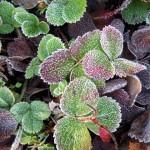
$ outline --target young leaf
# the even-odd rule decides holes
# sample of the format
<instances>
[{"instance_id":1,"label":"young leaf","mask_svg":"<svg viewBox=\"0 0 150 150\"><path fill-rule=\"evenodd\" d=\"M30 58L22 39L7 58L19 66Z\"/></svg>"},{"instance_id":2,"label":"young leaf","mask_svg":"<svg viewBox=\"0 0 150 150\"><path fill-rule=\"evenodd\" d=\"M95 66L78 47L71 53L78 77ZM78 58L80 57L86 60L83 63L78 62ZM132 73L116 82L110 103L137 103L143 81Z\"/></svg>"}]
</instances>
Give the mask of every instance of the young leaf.
<instances>
[{"instance_id":1,"label":"young leaf","mask_svg":"<svg viewBox=\"0 0 150 150\"><path fill-rule=\"evenodd\" d=\"M78 61L80 61L88 51L93 50L98 50L102 51L101 45L100 42L100 38L101 34L100 30L95 30L91 32L88 32L81 37L79 36L73 43L72 45L71 43L70 49L72 57Z\"/></svg>"},{"instance_id":2,"label":"young leaf","mask_svg":"<svg viewBox=\"0 0 150 150\"><path fill-rule=\"evenodd\" d=\"M149 8L149 4L144 2L141 0L132 0L130 4L122 11L122 16L125 21L129 24L138 24L143 22L143 20L144 22L148 13Z\"/></svg>"},{"instance_id":3,"label":"young leaf","mask_svg":"<svg viewBox=\"0 0 150 150\"><path fill-rule=\"evenodd\" d=\"M16 120L15 119L11 113L10 112L3 109L0 109L0 140L7 138L16 130L17 126Z\"/></svg>"},{"instance_id":4,"label":"young leaf","mask_svg":"<svg viewBox=\"0 0 150 150\"><path fill-rule=\"evenodd\" d=\"M123 36L121 32L115 28L111 26L106 26L108 27L104 27L102 32L101 35L101 40L100 38L101 45L104 51L108 56L110 59L111 60L115 59L116 58L120 55L121 55L121 54L123 50Z\"/></svg>"},{"instance_id":5,"label":"young leaf","mask_svg":"<svg viewBox=\"0 0 150 150\"><path fill-rule=\"evenodd\" d=\"M39 69L40 69L39 65L40 65L39 59L40 58L36 57L33 59L32 60L26 70L25 74L25 78L28 79L32 78L34 75L39 75Z\"/></svg>"},{"instance_id":6,"label":"young leaf","mask_svg":"<svg viewBox=\"0 0 150 150\"><path fill-rule=\"evenodd\" d=\"M66 88L63 94L62 93L62 98L60 104L60 106L63 112L66 114L74 116L82 116L87 114L93 111L92 110L88 105L93 106L91 107L96 107L98 102L99 94L95 84L89 79L85 77L79 77L81 78L77 78L70 82L69 84Z\"/></svg>"},{"instance_id":7,"label":"young leaf","mask_svg":"<svg viewBox=\"0 0 150 150\"><path fill-rule=\"evenodd\" d=\"M125 77L139 72L146 69L146 66L142 65L138 63L127 60L122 58L119 58L115 60L114 59L113 63L115 67L115 71L116 75L118 75L120 77Z\"/></svg>"},{"instance_id":8,"label":"young leaf","mask_svg":"<svg viewBox=\"0 0 150 150\"><path fill-rule=\"evenodd\" d=\"M38 50L38 56L42 62L43 61L49 56L52 55L53 52L59 49L61 49L65 48L64 44L62 42L59 38L52 36L54 35L49 34L45 36L44 36L40 42Z\"/></svg>"},{"instance_id":9,"label":"young leaf","mask_svg":"<svg viewBox=\"0 0 150 150\"><path fill-rule=\"evenodd\" d=\"M0 26L0 34L7 34L11 33L14 29L14 27L12 25L8 24L3 24L1 25Z\"/></svg>"},{"instance_id":10,"label":"young leaf","mask_svg":"<svg viewBox=\"0 0 150 150\"><path fill-rule=\"evenodd\" d=\"M77 1L71 0L66 1L60 0L55 0L51 2L48 7L46 13L46 17L49 23L50 22L52 24L57 26L62 25L66 22L72 23L80 20L80 19L83 15L83 14L86 10L86 0L75 0Z\"/></svg>"},{"instance_id":11,"label":"young leaf","mask_svg":"<svg viewBox=\"0 0 150 150\"><path fill-rule=\"evenodd\" d=\"M91 146L91 138L89 132L87 128L83 123L76 120L76 119L69 117L65 117L67 118L63 118L58 121L55 127L54 137L54 141L57 145L56 144L57 149L66 150L89 150Z\"/></svg>"},{"instance_id":12,"label":"young leaf","mask_svg":"<svg viewBox=\"0 0 150 150\"><path fill-rule=\"evenodd\" d=\"M70 53L67 49L62 49L60 50L55 52L49 57L41 64L40 73L41 77L44 81L49 83L49 84L53 83L57 83L61 81L63 79L69 74L70 70L74 65L75 61L71 58Z\"/></svg>"},{"instance_id":13,"label":"young leaf","mask_svg":"<svg viewBox=\"0 0 150 150\"><path fill-rule=\"evenodd\" d=\"M103 96L105 97L100 97L100 99L99 99L97 107L98 111L97 117L99 121L100 125L101 123L102 125L107 127L109 131L114 132L119 126L120 121L121 123L121 109L119 105L115 100L110 97L109 97Z\"/></svg>"},{"instance_id":14,"label":"young leaf","mask_svg":"<svg viewBox=\"0 0 150 150\"><path fill-rule=\"evenodd\" d=\"M95 79L96 80L104 79L107 80L110 78L112 78L115 73L115 70L113 65L109 60L106 55L102 52L97 50L92 50L88 52L83 59L82 66L83 64L83 69L86 75L90 77Z\"/></svg>"},{"instance_id":15,"label":"young leaf","mask_svg":"<svg viewBox=\"0 0 150 150\"><path fill-rule=\"evenodd\" d=\"M10 107L14 104L15 100L13 93L6 87L4 86L5 87L0 87L0 108L3 108Z\"/></svg>"}]
</instances>

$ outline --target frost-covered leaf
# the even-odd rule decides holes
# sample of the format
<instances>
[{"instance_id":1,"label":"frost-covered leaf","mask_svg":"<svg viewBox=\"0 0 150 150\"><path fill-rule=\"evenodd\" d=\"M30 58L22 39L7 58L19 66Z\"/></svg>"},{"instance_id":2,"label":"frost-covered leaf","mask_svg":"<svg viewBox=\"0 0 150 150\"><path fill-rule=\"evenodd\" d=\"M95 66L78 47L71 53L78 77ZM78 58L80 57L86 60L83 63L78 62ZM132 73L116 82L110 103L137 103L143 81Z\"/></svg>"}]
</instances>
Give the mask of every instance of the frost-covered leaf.
<instances>
[{"instance_id":1,"label":"frost-covered leaf","mask_svg":"<svg viewBox=\"0 0 150 150\"><path fill-rule=\"evenodd\" d=\"M14 104L15 100L13 93L6 87L4 86L5 87L0 87L0 108L3 108L10 107Z\"/></svg>"},{"instance_id":2,"label":"frost-covered leaf","mask_svg":"<svg viewBox=\"0 0 150 150\"><path fill-rule=\"evenodd\" d=\"M136 101L136 99L138 95L141 91L142 90L142 86L140 81L138 77L134 75L130 76L129 76L125 79L127 80L127 84L126 89L130 97L130 102L129 106L133 106L135 101Z\"/></svg>"},{"instance_id":3,"label":"frost-covered leaf","mask_svg":"<svg viewBox=\"0 0 150 150\"><path fill-rule=\"evenodd\" d=\"M40 73L42 79L46 82L51 83L49 84L53 83L57 83L61 81L63 79L69 74L70 70L74 65L75 61L71 58L70 53L67 49L62 49L60 50L55 52L49 57L41 64Z\"/></svg>"},{"instance_id":4,"label":"frost-covered leaf","mask_svg":"<svg viewBox=\"0 0 150 150\"><path fill-rule=\"evenodd\" d=\"M82 76L89 78L88 77L83 70L82 65L83 64L79 64L79 65L74 67L71 73L71 80L76 79L74 78L78 78ZM93 81L94 82L98 89L103 89L101 88L105 87L105 80L104 79L98 80L97 80L90 78L92 82Z\"/></svg>"},{"instance_id":5,"label":"frost-covered leaf","mask_svg":"<svg viewBox=\"0 0 150 150\"><path fill-rule=\"evenodd\" d=\"M75 0L77 1L71 0L66 1L60 0L55 0L51 2L48 7L46 13L46 17L48 21L49 22L54 25L58 26L62 25L66 22L72 23L80 20L80 19L83 15L83 14L86 10L86 0Z\"/></svg>"},{"instance_id":6,"label":"frost-covered leaf","mask_svg":"<svg viewBox=\"0 0 150 150\"><path fill-rule=\"evenodd\" d=\"M129 24L138 24L143 22L143 20L144 22L148 13L149 5L149 4L144 2L141 0L132 0L130 4L122 11L122 16L125 21Z\"/></svg>"},{"instance_id":7,"label":"frost-covered leaf","mask_svg":"<svg viewBox=\"0 0 150 150\"><path fill-rule=\"evenodd\" d=\"M120 77L125 77L139 72L146 69L146 66L140 64L132 61L126 60L128 59L119 58L115 60L114 59L113 63L115 67L115 71L116 75L118 75Z\"/></svg>"},{"instance_id":8,"label":"frost-covered leaf","mask_svg":"<svg viewBox=\"0 0 150 150\"><path fill-rule=\"evenodd\" d=\"M107 127L109 131L114 132L119 126L120 121L121 123L121 106L120 108L119 103L115 102L117 101L115 100L110 97L109 97L103 96L105 97L100 97L98 103L97 107L98 111L97 116L98 119L100 124L102 124L102 125Z\"/></svg>"},{"instance_id":9,"label":"frost-covered leaf","mask_svg":"<svg viewBox=\"0 0 150 150\"><path fill-rule=\"evenodd\" d=\"M43 120L47 119L50 115L50 110L48 106L45 102L39 101L33 101L31 104L30 108L32 112L33 118L37 119L38 120Z\"/></svg>"},{"instance_id":10,"label":"frost-covered leaf","mask_svg":"<svg viewBox=\"0 0 150 150\"><path fill-rule=\"evenodd\" d=\"M95 124L92 122L85 122L85 124L90 131L97 135L99 135L99 125Z\"/></svg>"},{"instance_id":11,"label":"frost-covered leaf","mask_svg":"<svg viewBox=\"0 0 150 150\"><path fill-rule=\"evenodd\" d=\"M52 55L53 52L59 49L61 49L65 48L64 44L62 43L61 39L58 38L53 36L54 35L49 34L45 36L44 36L40 42L38 50L38 56L42 62L43 61L49 56Z\"/></svg>"},{"instance_id":12,"label":"frost-covered leaf","mask_svg":"<svg viewBox=\"0 0 150 150\"><path fill-rule=\"evenodd\" d=\"M112 64L104 53L100 51L96 50L92 50L88 52L83 59L82 66L83 64L83 69L86 75L96 80L104 79L107 80L110 78L112 78L115 73L114 71L115 71L113 64Z\"/></svg>"},{"instance_id":13,"label":"frost-covered leaf","mask_svg":"<svg viewBox=\"0 0 150 150\"><path fill-rule=\"evenodd\" d=\"M131 125L131 129L129 131L129 135L131 138L135 138L136 139L140 142L149 143L150 141L150 110L148 110L146 111L135 119L132 123Z\"/></svg>"},{"instance_id":14,"label":"frost-covered leaf","mask_svg":"<svg viewBox=\"0 0 150 150\"><path fill-rule=\"evenodd\" d=\"M21 122L23 117L29 109L30 105L26 102L22 102L15 104L10 110L10 111L13 115L18 123Z\"/></svg>"},{"instance_id":15,"label":"frost-covered leaf","mask_svg":"<svg viewBox=\"0 0 150 150\"><path fill-rule=\"evenodd\" d=\"M91 146L91 139L90 134L87 128L83 123L76 120L76 119L69 117L65 117L67 118L62 118L62 119L58 121L54 129L55 129L54 136L54 141L56 144L57 149L66 150L73 150L71 149L78 150L89 150Z\"/></svg>"},{"instance_id":16,"label":"frost-covered leaf","mask_svg":"<svg viewBox=\"0 0 150 150\"><path fill-rule=\"evenodd\" d=\"M35 134L33 133L37 133L42 129L43 125L43 121L42 120L38 120L33 117L32 111L28 111L27 114L26 112L22 120L22 126L25 132L26 131L28 133Z\"/></svg>"},{"instance_id":17,"label":"frost-covered leaf","mask_svg":"<svg viewBox=\"0 0 150 150\"><path fill-rule=\"evenodd\" d=\"M111 80L107 82L106 81L106 85L102 91L102 94L110 93L114 91L122 88L126 86L127 85L127 81L124 79L113 79L115 80Z\"/></svg>"},{"instance_id":18,"label":"frost-covered leaf","mask_svg":"<svg viewBox=\"0 0 150 150\"><path fill-rule=\"evenodd\" d=\"M150 52L150 37L149 39L150 31L150 27L146 27L146 28L138 30L134 32L131 38L131 42L129 44L128 42L128 47L132 54L138 59L139 59L143 58L146 54Z\"/></svg>"},{"instance_id":19,"label":"frost-covered leaf","mask_svg":"<svg viewBox=\"0 0 150 150\"><path fill-rule=\"evenodd\" d=\"M42 21L41 21L38 26L40 30L41 34L47 34L49 30L49 26L46 22Z\"/></svg>"},{"instance_id":20,"label":"frost-covered leaf","mask_svg":"<svg viewBox=\"0 0 150 150\"><path fill-rule=\"evenodd\" d=\"M85 34L81 37L80 36L72 43L74 44L71 44L70 48L71 54L74 59L78 60L78 61L82 59L87 52L91 50L98 50L102 51L101 45L100 42L101 31L99 30L95 30L91 32L89 32Z\"/></svg>"},{"instance_id":21,"label":"frost-covered leaf","mask_svg":"<svg viewBox=\"0 0 150 150\"><path fill-rule=\"evenodd\" d=\"M0 40L0 54L1 52L2 46L2 42Z\"/></svg>"},{"instance_id":22,"label":"frost-covered leaf","mask_svg":"<svg viewBox=\"0 0 150 150\"><path fill-rule=\"evenodd\" d=\"M38 18L34 15L27 12L17 12L14 14L14 18L18 23L22 24L26 21L32 22L36 24L40 23L39 22Z\"/></svg>"},{"instance_id":23,"label":"frost-covered leaf","mask_svg":"<svg viewBox=\"0 0 150 150\"><path fill-rule=\"evenodd\" d=\"M32 60L26 70L25 74L25 78L28 79L32 78L34 75L39 75L39 69L40 69L39 65L40 65L39 59L40 58L36 57L33 59Z\"/></svg>"},{"instance_id":24,"label":"frost-covered leaf","mask_svg":"<svg viewBox=\"0 0 150 150\"><path fill-rule=\"evenodd\" d=\"M11 113L10 112L3 109L0 109L0 140L7 138L16 130L17 126L16 120L15 119Z\"/></svg>"},{"instance_id":25,"label":"frost-covered leaf","mask_svg":"<svg viewBox=\"0 0 150 150\"><path fill-rule=\"evenodd\" d=\"M79 36L81 36L86 33L90 31L92 31L96 29L95 25L94 24L90 15L86 12L85 11L84 16L80 19L81 20L75 23L72 23L68 24L68 32L71 37L76 38Z\"/></svg>"},{"instance_id":26,"label":"frost-covered leaf","mask_svg":"<svg viewBox=\"0 0 150 150\"><path fill-rule=\"evenodd\" d=\"M87 114L91 112L92 112L92 110L88 105L95 107L97 106L99 96L98 91L95 84L89 79L85 77L79 77L81 78L77 78L70 82L68 86L66 88L63 94L62 93L62 98L60 102L60 106L63 112L66 114L74 116L82 116Z\"/></svg>"},{"instance_id":27,"label":"frost-covered leaf","mask_svg":"<svg viewBox=\"0 0 150 150\"><path fill-rule=\"evenodd\" d=\"M3 24L1 25L0 26L0 34L7 34L11 33L14 29L14 27L12 25L8 24Z\"/></svg>"},{"instance_id":28,"label":"frost-covered leaf","mask_svg":"<svg viewBox=\"0 0 150 150\"><path fill-rule=\"evenodd\" d=\"M131 121L145 110L144 108L136 106L136 105L131 106L133 107L128 106L130 105L130 99L128 93L122 89L118 89L120 90L117 90L111 93L107 94L107 96L109 96L116 100L120 105L121 106L122 122L124 123L129 122Z\"/></svg>"},{"instance_id":29,"label":"frost-covered leaf","mask_svg":"<svg viewBox=\"0 0 150 150\"><path fill-rule=\"evenodd\" d=\"M13 3L17 5L19 5L25 8L26 9L31 9L35 7L39 2L39 0L31 0L33 1L29 0L12 0Z\"/></svg>"},{"instance_id":30,"label":"frost-covered leaf","mask_svg":"<svg viewBox=\"0 0 150 150\"><path fill-rule=\"evenodd\" d=\"M101 45L104 51L110 59L110 60L114 60L116 58L120 55L121 55L121 54L123 50L123 36L121 32L115 28L111 26L106 26L108 27L104 27L101 34L101 40L100 38Z\"/></svg>"}]
</instances>

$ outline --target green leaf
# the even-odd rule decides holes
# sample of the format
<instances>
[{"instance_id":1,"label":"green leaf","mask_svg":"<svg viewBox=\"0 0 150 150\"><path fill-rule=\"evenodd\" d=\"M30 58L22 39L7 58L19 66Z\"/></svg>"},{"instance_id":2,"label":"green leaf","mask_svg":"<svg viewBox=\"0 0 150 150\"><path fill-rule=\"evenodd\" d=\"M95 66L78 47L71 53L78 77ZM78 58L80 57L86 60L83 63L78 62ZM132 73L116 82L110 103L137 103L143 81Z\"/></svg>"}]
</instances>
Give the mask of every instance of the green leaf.
<instances>
[{"instance_id":1,"label":"green leaf","mask_svg":"<svg viewBox=\"0 0 150 150\"><path fill-rule=\"evenodd\" d=\"M55 52L49 57L41 64L40 73L42 79L46 82L50 84L55 83L53 84L58 83L62 80L69 74L70 70L74 65L75 61L71 58L70 51L66 49L60 49L60 50Z\"/></svg>"},{"instance_id":2,"label":"green leaf","mask_svg":"<svg viewBox=\"0 0 150 150\"><path fill-rule=\"evenodd\" d=\"M13 115L18 123L22 121L23 116L27 113L30 107L30 105L26 102L22 102L15 104L10 110L10 111Z\"/></svg>"},{"instance_id":3,"label":"green leaf","mask_svg":"<svg viewBox=\"0 0 150 150\"><path fill-rule=\"evenodd\" d=\"M59 38L52 36L54 35L49 34L45 36L44 36L40 42L38 50L38 56L41 61L44 61L48 56L52 55L53 52L59 50L57 49L61 49L65 48L64 44L62 42Z\"/></svg>"},{"instance_id":4,"label":"green leaf","mask_svg":"<svg viewBox=\"0 0 150 150\"><path fill-rule=\"evenodd\" d=\"M141 71L146 69L146 66L140 64L132 61L121 58L119 58L115 60L114 59L113 63L115 67L115 71L116 75L118 75L120 77L125 77L130 75L135 74Z\"/></svg>"},{"instance_id":5,"label":"green leaf","mask_svg":"<svg viewBox=\"0 0 150 150\"><path fill-rule=\"evenodd\" d=\"M83 15L86 10L86 5L87 7L86 0L75 0L77 1L73 0L68 0L68 2L64 7L62 14L64 20L69 23L74 23L80 20L81 17L83 17Z\"/></svg>"},{"instance_id":6,"label":"green leaf","mask_svg":"<svg viewBox=\"0 0 150 150\"><path fill-rule=\"evenodd\" d=\"M22 138L21 136L20 144L24 145L29 144L27 145L31 145L36 144L34 143L38 141L38 140L36 136L23 136Z\"/></svg>"},{"instance_id":7,"label":"green leaf","mask_svg":"<svg viewBox=\"0 0 150 150\"><path fill-rule=\"evenodd\" d=\"M83 116L92 112L92 109L87 105L93 106L91 107L96 107L98 102L99 94L95 84L89 79L85 77L79 77L81 78L77 78L70 82L68 86L65 89L64 93L62 94L62 98L60 102L60 106L62 111L66 114L74 116Z\"/></svg>"},{"instance_id":8,"label":"green leaf","mask_svg":"<svg viewBox=\"0 0 150 150\"><path fill-rule=\"evenodd\" d=\"M14 27L12 25L8 24L3 24L1 25L0 26L0 34L7 34L11 33L14 29Z\"/></svg>"},{"instance_id":9,"label":"green leaf","mask_svg":"<svg viewBox=\"0 0 150 150\"><path fill-rule=\"evenodd\" d=\"M62 0L56 0L52 1L49 5L47 9L46 14L47 21L54 25L59 26L64 24L65 22L72 23L80 20L80 19L83 15L83 14L86 10L86 0L75 0L77 1L71 0L64 1Z\"/></svg>"},{"instance_id":10,"label":"green leaf","mask_svg":"<svg viewBox=\"0 0 150 150\"><path fill-rule=\"evenodd\" d=\"M92 122L85 122L85 124L89 130L93 132L95 134L99 136L99 125L95 124Z\"/></svg>"},{"instance_id":11,"label":"green leaf","mask_svg":"<svg viewBox=\"0 0 150 150\"><path fill-rule=\"evenodd\" d=\"M6 87L4 86L5 87L0 87L0 108L10 107L14 104L15 100L13 93Z\"/></svg>"},{"instance_id":12,"label":"green leaf","mask_svg":"<svg viewBox=\"0 0 150 150\"><path fill-rule=\"evenodd\" d=\"M37 148L39 149L37 150L55 150L54 146L50 144L46 144Z\"/></svg>"},{"instance_id":13,"label":"green leaf","mask_svg":"<svg viewBox=\"0 0 150 150\"><path fill-rule=\"evenodd\" d=\"M97 107L98 113L97 112L97 117L99 121L99 123L103 125L104 126L108 127L108 131L109 130L112 132L116 131L116 130L119 126L120 121L121 123L121 108L117 102L113 99L111 97L103 96L105 97L100 97Z\"/></svg>"},{"instance_id":14,"label":"green leaf","mask_svg":"<svg viewBox=\"0 0 150 150\"><path fill-rule=\"evenodd\" d=\"M34 15L27 12L17 12L14 14L14 18L18 23L22 24L26 21L33 22L35 24L39 24L39 22L38 18Z\"/></svg>"},{"instance_id":15,"label":"green leaf","mask_svg":"<svg viewBox=\"0 0 150 150\"><path fill-rule=\"evenodd\" d=\"M42 120L38 120L33 117L32 111L28 111L27 114L26 112L22 119L22 126L25 132L26 131L28 133L35 134L33 133L37 133L42 129L43 125L43 121Z\"/></svg>"},{"instance_id":16,"label":"green leaf","mask_svg":"<svg viewBox=\"0 0 150 150\"><path fill-rule=\"evenodd\" d=\"M81 37L79 36L73 43L72 45L71 43L70 49L72 57L76 60L79 61L83 58L88 51L93 50L98 50L102 51L101 45L100 42L100 38L101 34L100 30L95 30L91 32L88 32Z\"/></svg>"},{"instance_id":17,"label":"green leaf","mask_svg":"<svg viewBox=\"0 0 150 150\"><path fill-rule=\"evenodd\" d=\"M36 58L33 58L26 70L25 74L25 78L28 79L32 78L35 74L36 75L38 76L39 75L39 71L40 67L39 68L40 63L38 57L34 57Z\"/></svg>"},{"instance_id":18,"label":"green leaf","mask_svg":"<svg viewBox=\"0 0 150 150\"><path fill-rule=\"evenodd\" d=\"M89 150L91 147L91 138L88 130L85 125L81 122L80 122L75 119L70 117L65 117L67 118L62 118L62 119L58 121L55 127L54 138L55 138L54 140L57 145L56 144L57 149L66 150Z\"/></svg>"},{"instance_id":19,"label":"green leaf","mask_svg":"<svg viewBox=\"0 0 150 150\"><path fill-rule=\"evenodd\" d=\"M82 66L83 64L83 69L86 75L93 79L98 80L104 79L107 80L113 77L115 73L115 70L113 65L109 60L106 55L102 52L97 50L92 50L88 52L83 59Z\"/></svg>"},{"instance_id":20,"label":"green leaf","mask_svg":"<svg viewBox=\"0 0 150 150\"><path fill-rule=\"evenodd\" d=\"M38 120L43 120L47 119L50 115L51 114L50 110L48 106L45 102L39 101L34 101L31 103L31 107L30 108L32 112L33 118L37 119Z\"/></svg>"},{"instance_id":21,"label":"green leaf","mask_svg":"<svg viewBox=\"0 0 150 150\"><path fill-rule=\"evenodd\" d=\"M14 7L12 4L6 1L2 1L1 3L0 1L0 15L4 24L12 24L13 20L12 17L12 13L15 8Z\"/></svg>"},{"instance_id":22,"label":"green leaf","mask_svg":"<svg viewBox=\"0 0 150 150\"><path fill-rule=\"evenodd\" d=\"M49 26L46 22L42 21L41 21L38 26L39 26L39 28L41 32L41 34L47 34L48 33L50 29L49 30Z\"/></svg>"},{"instance_id":23,"label":"green leaf","mask_svg":"<svg viewBox=\"0 0 150 150\"><path fill-rule=\"evenodd\" d=\"M101 35L101 41L100 39L101 45L104 51L110 59L111 60L115 59L116 58L120 55L121 55L121 54L123 50L123 36L121 32L115 28L111 26L106 26L108 27L104 27Z\"/></svg>"},{"instance_id":24,"label":"green leaf","mask_svg":"<svg viewBox=\"0 0 150 150\"><path fill-rule=\"evenodd\" d=\"M130 4L122 11L122 16L125 21L129 24L137 24L141 23L146 20L146 17L148 13L150 6L149 8L149 4L144 2L145 1L139 0L132 0Z\"/></svg>"}]
</instances>

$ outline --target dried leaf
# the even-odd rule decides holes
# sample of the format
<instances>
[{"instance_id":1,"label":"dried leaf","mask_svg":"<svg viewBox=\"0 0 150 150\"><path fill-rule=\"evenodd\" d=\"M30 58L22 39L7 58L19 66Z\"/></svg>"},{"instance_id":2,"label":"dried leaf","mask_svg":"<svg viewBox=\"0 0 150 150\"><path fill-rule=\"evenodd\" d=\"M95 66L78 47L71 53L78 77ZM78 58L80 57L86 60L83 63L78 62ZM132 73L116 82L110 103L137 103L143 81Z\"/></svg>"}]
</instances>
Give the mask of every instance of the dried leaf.
<instances>
[{"instance_id":1,"label":"dried leaf","mask_svg":"<svg viewBox=\"0 0 150 150\"><path fill-rule=\"evenodd\" d=\"M82 18L81 17L80 21L76 22L77 23L68 24L68 31L70 36L74 38L79 37L77 36L81 36L86 33L90 31L92 31L96 29L96 28L89 14L86 12Z\"/></svg>"},{"instance_id":2,"label":"dried leaf","mask_svg":"<svg viewBox=\"0 0 150 150\"><path fill-rule=\"evenodd\" d=\"M149 38L150 31L150 27L146 27L146 28L138 30L134 32L131 38L131 43L128 43L128 47L132 54L138 59L139 59L143 58L146 54L150 52L150 36Z\"/></svg>"},{"instance_id":3,"label":"dried leaf","mask_svg":"<svg viewBox=\"0 0 150 150\"><path fill-rule=\"evenodd\" d=\"M130 132L129 130L129 135L131 138L135 138L136 139L140 142L149 143L150 141L150 110L145 111L143 114L142 114L139 116L132 122Z\"/></svg>"},{"instance_id":4,"label":"dried leaf","mask_svg":"<svg viewBox=\"0 0 150 150\"><path fill-rule=\"evenodd\" d=\"M115 80L111 80L106 83L106 85L102 91L102 94L110 93L114 91L122 88L126 86L127 85L127 81L124 79L113 79Z\"/></svg>"},{"instance_id":5,"label":"dried leaf","mask_svg":"<svg viewBox=\"0 0 150 150\"><path fill-rule=\"evenodd\" d=\"M13 3L17 5L19 5L25 8L26 9L31 9L35 7L39 2L39 0L35 0L29 1L31 0L12 0Z\"/></svg>"},{"instance_id":6,"label":"dried leaf","mask_svg":"<svg viewBox=\"0 0 150 150\"><path fill-rule=\"evenodd\" d=\"M140 81L138 77L134 75L130 76L129 76L125 79L127 80L127 84L126 89L130 97L130 101L129 106L133 106L139 93L141 92L142 86Z\"/></svg>"},{"instance_id":7,"label":"dried leaf","mask_svg":"<svg viewBox=\"0 0 150 150\"><path fill-rule=\"evenodd\" d=\"M103 52L96 50L92 50L88 52L83 59L82 66L83 64L83 69L86 75L96 80L104 79L107 80L113 77L115 73L115 71L114 67L111 62L110 62L108 58Z\"/></svg>"},{"instance_id":8,"label":"dried leaf","mask_svg":"<svg viewBox=\"0 0 150 150\"><path fill-rule=\"evenodd\" d=\"M55 52L49 57L41 64L40 73L41 77L45 82L52 83L58 83L63 79L69 74L70 70L74 65L74 60L71 58L70 53L67 49L62 49L60 50Z\"/></svg>"}]
</instances>

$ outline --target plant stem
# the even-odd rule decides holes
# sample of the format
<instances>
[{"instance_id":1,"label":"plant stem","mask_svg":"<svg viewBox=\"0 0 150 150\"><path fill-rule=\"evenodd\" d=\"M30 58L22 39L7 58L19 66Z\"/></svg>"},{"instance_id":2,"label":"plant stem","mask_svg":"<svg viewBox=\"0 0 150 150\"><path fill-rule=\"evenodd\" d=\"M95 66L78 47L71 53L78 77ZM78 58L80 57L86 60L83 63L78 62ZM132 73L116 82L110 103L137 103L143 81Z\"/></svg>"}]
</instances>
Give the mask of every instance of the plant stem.
<instances>
[{"instance_id":1,"label":"plant stem","mask_svg":"<svg viewBox=\"0 0 150 150\"><path fill-rule=\"evenodd\" d=\"M22 137L22 133L23 131L21 126L20 126L16 135L16 137L12 145L10 150L18 150L19 145L21 137Z\"/></svg>"}]
</instances>

